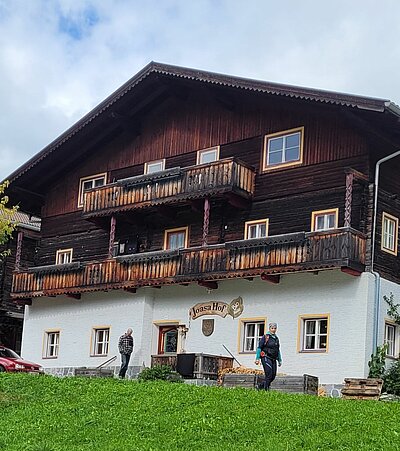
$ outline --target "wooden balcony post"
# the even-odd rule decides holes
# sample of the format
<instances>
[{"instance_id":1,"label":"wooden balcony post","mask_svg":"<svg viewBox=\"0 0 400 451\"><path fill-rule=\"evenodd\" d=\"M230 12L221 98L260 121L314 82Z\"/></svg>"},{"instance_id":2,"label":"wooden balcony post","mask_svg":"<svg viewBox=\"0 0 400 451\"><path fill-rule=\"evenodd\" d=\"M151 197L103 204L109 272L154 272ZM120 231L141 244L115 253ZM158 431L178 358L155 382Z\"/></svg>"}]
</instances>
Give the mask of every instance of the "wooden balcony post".
<instances>
[{"instance_id":1,"label":"wooden balcony post","mask_svg":"<svg viewBox=\"0 0 400 451\"><path fill-rule=\"evenodd\" d=\"M113 216L111 216L110 227L109 249L108 250L108 257L110 260L113 256L113 248L115 239L116 225L116 218L113 214Z\"/></svg>"},{"instance_id":2,"label":"wooden balcony post","mask_svg":"<svg viewBox=\"0 0 400 451\"><path fill-rule=\"evenodd\" d=\"M207 196L204 200L204 210L203 231L203 235L202 246L207 246L209 227L210 207L210 202L208 197Z\"/></svg>"},{"instance_id":3,"label":"wooden balcony post","mask_svg":"<svg viewBox=\"0 0 400 451\"><path fill-rule=\"evenodd\" d=\"M345 227L351 227L351 221L352 201L353 187L354 173L349 171L346 175L346 184L345 205L344 226Z\"/></svg>"},{"instance_id":4,"label":"wooden balcony post","mask_svg":"<svg viewBox=\"0 0 400 451\"><path fill-rule=\"evenodd\" d=\"M19 271L20 267L21 255L22 247L22 243L24 235L25 234L21 231L19 231L17 237L16 257L15 262L15 271Z\"/></svg>"}]
</instances>

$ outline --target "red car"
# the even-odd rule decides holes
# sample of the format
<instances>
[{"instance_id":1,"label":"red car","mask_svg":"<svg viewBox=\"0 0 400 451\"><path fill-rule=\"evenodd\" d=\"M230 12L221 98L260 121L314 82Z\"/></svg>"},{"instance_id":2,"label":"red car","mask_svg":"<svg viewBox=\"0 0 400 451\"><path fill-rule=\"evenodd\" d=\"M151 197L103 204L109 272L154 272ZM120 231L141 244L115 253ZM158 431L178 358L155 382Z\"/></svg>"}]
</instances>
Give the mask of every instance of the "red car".
<instances>
[{"instance_id":1,"label":"red car","mask_svg":"<svg viewBox=\"0 0 400 451\"><path fill-rule=\"evenodd\" d=\"M0 372L15 372L38 373L43 373L43 369L40 365L24 360L20 356L10 349L0 345Z\"/></svg>"}]
</instances>

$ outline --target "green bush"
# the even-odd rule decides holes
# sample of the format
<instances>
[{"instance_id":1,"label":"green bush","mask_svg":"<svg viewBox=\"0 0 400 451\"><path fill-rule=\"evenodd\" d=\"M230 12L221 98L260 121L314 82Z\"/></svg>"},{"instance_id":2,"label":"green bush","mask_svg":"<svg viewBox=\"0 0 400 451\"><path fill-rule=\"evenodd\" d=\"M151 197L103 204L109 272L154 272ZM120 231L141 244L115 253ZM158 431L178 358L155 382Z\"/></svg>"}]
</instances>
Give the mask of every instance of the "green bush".
<instances>
[{"instance_id":1,"label":"green bush","mask_svg":"<svg viewBox=\"0 0 400 451\"><path fill-rule=\"evenodd\" d=\"M173 382L183 382L181 376L177 373L172 371L172 367L168 365L156 365L151 368L144 368L139 375L138 378L139 382L146 381L163 380Z\"/></svg>"},{"instance_id":2,"label":"green bush","mask_svg":"<svg viewBox=\"0 0 400 451\"><path fill-rule=\"evenodd\" d=\"M375 354L372 354L369 362L368 363L369 369L369 373L368 378L382 378L384 374L385 370L386 355L388 344L386 343L383 345L377 347Z\"/></svg>"},{"instance_id":3,"label":"green bush","mask_svg":"<svg viewBox=\"0 0 400 451\"><path fill-rule=\"evenodd\" d=\"M392 364L386 372L383 378L384 380L384 390L389 393L400 396L400 361L398 360Z\"/></svg>"}]
</instances>

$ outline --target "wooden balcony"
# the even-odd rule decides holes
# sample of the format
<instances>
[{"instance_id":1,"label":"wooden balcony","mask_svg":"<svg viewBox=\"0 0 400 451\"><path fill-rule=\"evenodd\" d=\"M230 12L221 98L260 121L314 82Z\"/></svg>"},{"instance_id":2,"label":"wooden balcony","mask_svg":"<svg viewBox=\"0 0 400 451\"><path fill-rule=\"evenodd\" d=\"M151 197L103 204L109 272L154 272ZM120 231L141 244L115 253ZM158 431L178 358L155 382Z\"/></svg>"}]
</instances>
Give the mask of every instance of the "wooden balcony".
<instances>
[{"instance_id":1,"label":"wooden balcony","mask_svg":"<svg viewBox=\"0 0 400 451\"><path fill-rule=\"evenodd\" d=\"M354 275L359 275L364 269L366 240L362 234L350 228L344 228L324 232L298 233L274 236L261 239L243 240L210 246L169 251L160 251L128 255L102 261L83 264L77 263L30 268L26 271L14 273L12 295L13 299L28 299L33 297L65 294L71 296L78 296L84 292L117 289L133 290L145 286L157 286L195 282L216 285L215 281L230 278L260 276L266 280L278 282L280 274L303 271L315 271L337 268Z\"/></svg>"},{"instance_id":2,"label":"wooden balcony","mask_svg":"<svg viewBox=\"0 0 400 451\"><path fill-rule=\"evenodd\" d=\"M233 158L229 158L210 163L184 168L173 168L161 172L128 178L101 187L86 191L85 196L82 215L86 218L108 215L119 212L146 208L159 205L183 203L206 197L228 196L229 199L234 198L247 199L251 198L254 192L255 178L255 170L246 164Z\"/></svg>"}]
</instances>

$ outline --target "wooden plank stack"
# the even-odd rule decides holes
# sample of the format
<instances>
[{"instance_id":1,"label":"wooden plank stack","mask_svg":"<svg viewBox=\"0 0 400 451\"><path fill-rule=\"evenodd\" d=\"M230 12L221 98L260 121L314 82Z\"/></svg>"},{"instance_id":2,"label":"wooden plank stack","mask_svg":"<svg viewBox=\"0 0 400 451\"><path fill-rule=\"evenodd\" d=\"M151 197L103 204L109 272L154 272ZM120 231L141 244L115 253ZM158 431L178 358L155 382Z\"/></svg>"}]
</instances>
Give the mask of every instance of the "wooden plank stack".
<instances>
[{"instance_id":1,"label":"wooden plank stack","mask_svg":"<svg viewBox=\"0 0 400 451\"><path fill-rule=\"evenodd\" d=\"M345 382L345 387L341 391L343 399L350 399L373 400L379 400L381 393L383 383L382 379L364 378L347 378L343 381Z\"/></svg>"}]
</instances>

